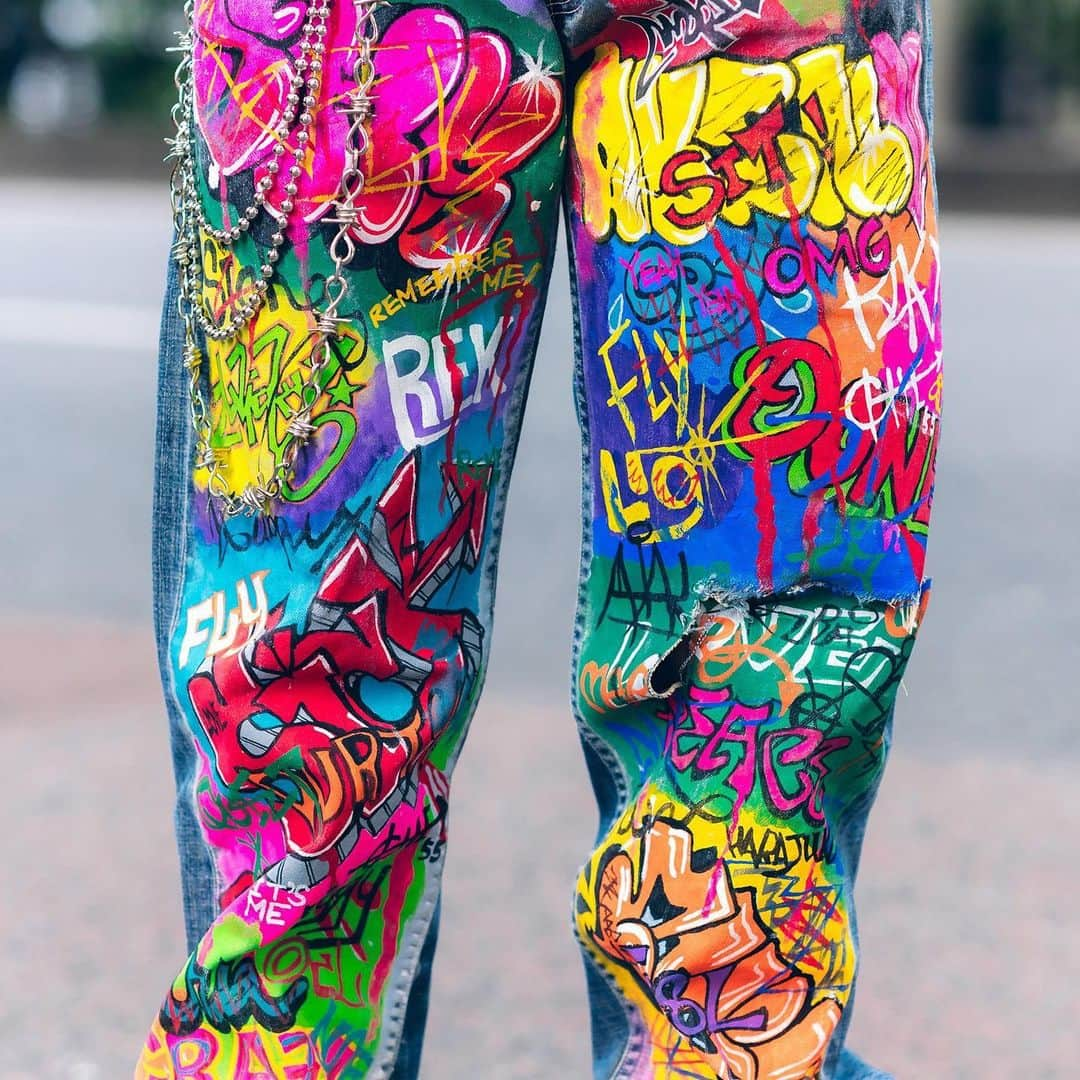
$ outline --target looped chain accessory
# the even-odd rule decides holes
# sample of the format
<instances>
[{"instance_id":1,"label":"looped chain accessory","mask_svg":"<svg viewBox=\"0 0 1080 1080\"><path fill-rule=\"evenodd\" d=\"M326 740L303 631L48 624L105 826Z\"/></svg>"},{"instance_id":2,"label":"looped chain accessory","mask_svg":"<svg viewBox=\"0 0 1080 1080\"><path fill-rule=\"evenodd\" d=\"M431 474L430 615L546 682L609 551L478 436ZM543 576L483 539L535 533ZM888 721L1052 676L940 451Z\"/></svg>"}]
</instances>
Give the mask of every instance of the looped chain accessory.
<instances>
[{"instance_id":1,"label":"looped chain accessory","mask_svg":"<svg viewBox=\"0 0 1080 1080\"><path fill-rule=\"evenodd\" d=\"M216 228L208 219L199 197L194 156L194 0L185 0L186 27L173 50L182 54L174 76L178 95L171 114L177 130L166 159L177 158L172 180L172 205L176 239L171 253L179 268L178 313L185 327L183 362L187 370L190 414L195 437L194 467L207 470L209 494L220 502L224 516L273 514L273 505L293 476L297 456L316 431L311 415L322 394L320 378L330 363L343 319L338 313L349 287L344 270L357 251L349 229L357 222L357 202L365 188L361 162L371 143L366 125L372 114L371 93L375 78L373 50L379 34L374 11L388 0L352 0L356 20L352 48L356 55L348 99L340 109L350 120L343 168L331 214L324 220L338 227L329 249L334 268L325 285L326 300L321 311L316 310L308 372L300 389L299 404L284 421L288 439L271 476L247 485L237 494L222 473L222 452L212 448L210 415L200 387L204 353L198 343L199 332L218 343L236 338L258 313L266 299L295 204L303 158L311 141L321 86L331 0L316 0L308 10L284 112L275 130L273 155L256 187L251 203L240 212L235 224ZM267 198L285 178L279 216L251 291L239 297L218 323L202 304L201 235L208 236L225 248L232 247L268 209ZM292 138L292 163L285 168L283 162Z\"/></svg>"}]
</instances>

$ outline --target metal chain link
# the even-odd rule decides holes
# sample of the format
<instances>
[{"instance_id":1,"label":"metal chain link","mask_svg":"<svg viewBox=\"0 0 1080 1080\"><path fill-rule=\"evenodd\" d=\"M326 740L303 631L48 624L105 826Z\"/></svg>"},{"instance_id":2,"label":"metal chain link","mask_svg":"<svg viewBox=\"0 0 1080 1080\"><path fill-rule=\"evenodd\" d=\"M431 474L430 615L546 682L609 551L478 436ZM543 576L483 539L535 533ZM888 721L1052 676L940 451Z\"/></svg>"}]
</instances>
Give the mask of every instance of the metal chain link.
<instances>
[{"instance_id":1,"label":"metal chain link","mask_svg":"<svg viewBox=\"0 0 1080 1080\"><path fill-rule=\"evenodd\" d=\"M322 376L333 360L333 348L345 319L337 314L349 290L345 270L357 250L350 231L358 219L357 201L365 188L361 162L371 143L366 124L372 113L371 92L375 78L373 51L378 35L375 11L389 0L352 0L355 11L353 85L343 112L350 119L344 167L329 222L338 227L329 249L334 268L325 285L326 299L322 312L316 312L308 372L301 386L299 404L285 421L288 440L270 478L248 484L237 494L222 473L225 452L211 447L211 420L201 387L204 353L198 342L199 331L212 340L223 341L236 337L258 311L267 295L288 220L279 223L251 296L239 303L218 325L202 305L201 240L206 223L197 188L193 148L194 0L185 0L186 31L180 32L175 50L182 54L175 73L177 99L171 112L177 130L167 157L177 158L172 185L172 204L176 238L172 252L179 271L178 313L184 325L183 363L188 373L189 406L195 438L194 466L207 470L209 494L220 502L224 516L273 514L273 505L293 477L297 456L317 430L311 416L323 393ZM297 67L305 90L299 120L302 124L281 210L286 215L292 212L300 159L308 144L321 77L330 0L323 0L309 12ZM238 225L242 232L265 206L265 198L243 211ZM281 155L287 133L278 128L274 164ZM234 230L210 230L210 235L222 243L221 233ZM294 77L293 95L300 99L299 85ZM270 190L265 177L258 190Z\"/></svg>"}]
</instances>

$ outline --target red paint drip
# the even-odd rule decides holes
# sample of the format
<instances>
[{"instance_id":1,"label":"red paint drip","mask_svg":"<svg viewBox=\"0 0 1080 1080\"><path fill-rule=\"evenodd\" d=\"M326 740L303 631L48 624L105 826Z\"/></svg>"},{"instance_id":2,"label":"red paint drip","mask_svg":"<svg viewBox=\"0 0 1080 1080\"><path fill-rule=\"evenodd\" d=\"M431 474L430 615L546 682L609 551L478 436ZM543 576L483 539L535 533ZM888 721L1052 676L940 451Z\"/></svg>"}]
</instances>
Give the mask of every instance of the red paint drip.
<instances>
[{"instance_id":1,"label":"red paint drip","mask_svg":"<svg viewBox=\"0 0 1080 1080\"><path fill-rule=\"evenodd\" d=\"M454 404L454 409L446 439L446 464L449 468L454 462L453 454L457 427L464 404L463 393L464 375L456 362L455 345L444 322L440 330L451 387L451 394ZM440 495L440 512L442 511L443 501L446 489L445 485Z\"/></svg>"},{"instance_id":2,"label":"red paint drip","mask_svg":"<svg viewBox=\"0 0 1080 1080\"><path fill-rule=\"evenodd\" d=\"M824 491L814 491L809 497L803 517L802 530L802 539L805 556L802 568L803 574L808 575L810 571L810 560L816 543L821 531L821 518L825 503Z\"/></svg>"},{"instance_id":3,"label":"red paint drip","mask_svg":"<svg viewBox=\"0 0 1080 1080\"><path fill-rule=\"evenodd\" d=\"M509 387L514 359L522 340L527 319L527 303L531 304L536 293L535 287L529 285L523 291L526 298L523 302L515 306L506 316L508 320L508 331L500 345L501 358L497 358L488 376L487 386L497 378L498 391L493 391L493 399L487 425L487 432L490 437L494 429L495 420L500 397Z\"/></svg>"},{"instance_id":4,"label":"red paint drip","mask_svg":"<svg viewBox=\"0 0 1080 1080\"><path fill-rule=\"evenodd\" d=\"M398 851L392 861L389 875L385 885L385 899L383 907L383 924L382 947L369 984L369 998L373 1002L378 999L392 967L396 952L396 940L401 915L413 876L413 869L410 847ZM376 1010L367 1037L372 1042L377 1036L381 1010Z\"/></svg>"},{"instance_id":5,"label":"red paint drip","mask_svg":"<svg viewBox=\"0 0 1080 1080\"><path fill-rule=\"evenodd\" d=\"M846 494L843 487L834 472L833 477L833 487L836 499L838 513L842 522L846 522L847 510L847 501Z\"/></svg>"},{"instance_id":6,"label":"red paint drip","mask_svg":"<svg viewBox=\"0 0 1080 1080\"><path fill-rule=\"evenodd\" d=\"M756 511L760 536L757 560L757 571L760 589L766 594L773 593L773 557L777 533L774 501L770 483L770 473L768 460L763 455L755 455L753 463L754 485L756 501Z\"/></svg>"},{"instance_id":7,"label":"red paint drip","mask_svg":"<svg viewBox=\"0 0 1080 1080\"><path fill-rule=\"evenodd\" d=\"M801 218L794 200L790 184L785 182L783 192L784 202L790 216L790 221L793 237L800 252L804 275L817 304L821 326L825 334L831 354L835 362L839 363L839 355L836 341L829 325L825 307L824 297L817 280L817 270L806 249L806 245L800 227Z\"/></svg>"},{"instance_id":8,"label":"red paint drip","mask_svg":"<svg viewBox=\"0 0 1080 1080\"><path fill-rule=\"evenodd\" d=\"M757 343L763 347L767 342L766 333L757 296L750 287L745 272L722 239L718 228L713 228L709 234L721 259L731 275L737 289L749 311Z\"/></svg>"}]
</instances>

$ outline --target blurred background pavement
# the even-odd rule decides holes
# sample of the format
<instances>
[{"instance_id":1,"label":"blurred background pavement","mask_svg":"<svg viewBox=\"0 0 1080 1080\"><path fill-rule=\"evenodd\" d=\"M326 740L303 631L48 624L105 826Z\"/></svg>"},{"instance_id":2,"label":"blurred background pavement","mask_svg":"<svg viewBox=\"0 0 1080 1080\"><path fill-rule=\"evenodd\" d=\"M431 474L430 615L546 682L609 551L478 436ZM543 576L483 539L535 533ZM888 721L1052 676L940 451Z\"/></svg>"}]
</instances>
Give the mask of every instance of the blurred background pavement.
<instances>
[{"instance_id":1,"label":"blurred background pavement","mask_svg":"<svg viewBox=\"0 0 1080 1080\"><path fill-rule=\"evenodd\" d=\"M1076 315L1080 302L1080 218L1062 213L1080 193L1080 137L1070 142L1076 90L1064 75L1040 92L1054 105L1039 126L1006 94L988 119L964 110L987 66L957 3L957 18L939 18L939 144L960 160L943 168L947 399L930 566L937 587L898 708L894 753L871 826L858 890L864 966L851 1042L902 1080L1072 1080L1080 1057L1080 914L1077 909L1080 736L1071 672L1080 668L1076 399L1080 394ZM170 224L159 146L122 122L75 136L117 150L63 182L29 132L10 121L0 132L0 371L6 431L0 452L9 489L0 536L0 743L10 817L0 844L0 1080L118 1080L127 1076L146 1026L183 956L168 750L149 625L149 543L156 328ZM584 980L569 929L570 883L592 840L596 816L568 708L569 633L576 576L579 451L570 395L570 322L564 261L557 268L508 511L489 684L458 770L442 929L422 1076L427 1080L531 1080L588 1075ZM993 147L1053 145L1050 157L990 168ZM16 53L0 42L10 108ZM1005 204L1043 212L1040 218L986 213Z\"/></svg>"}]
</instances>

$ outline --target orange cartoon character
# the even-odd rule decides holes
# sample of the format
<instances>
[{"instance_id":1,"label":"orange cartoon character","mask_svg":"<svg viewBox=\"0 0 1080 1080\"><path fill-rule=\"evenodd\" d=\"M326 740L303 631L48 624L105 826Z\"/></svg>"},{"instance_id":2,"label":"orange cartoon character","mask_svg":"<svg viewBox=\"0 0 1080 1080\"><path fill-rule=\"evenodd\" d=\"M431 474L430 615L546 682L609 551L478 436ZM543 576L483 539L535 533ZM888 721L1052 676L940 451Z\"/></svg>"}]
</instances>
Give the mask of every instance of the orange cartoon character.
<instances>
[{"instance_id":1,"label":"orange cartoon character","mask_svg":"<svg viewBox=\"0 0 1080 1080\"><path fill-rule=\"evenodd\" d=\"M597 923L592 938L604 953L632 971L674 1029L698 1051L720 1080L807 1080L818 1077L830 1039L842 1014L839 1002L827 997L813 1004L814 981L783 958L757 913L752 890L734 890L727 867L712 848L695 851L690 831L673 822L656 819L628 845L613 847L602 861L595 880Z\"/></svg>"}]
</instances>

